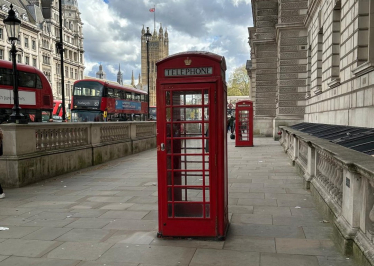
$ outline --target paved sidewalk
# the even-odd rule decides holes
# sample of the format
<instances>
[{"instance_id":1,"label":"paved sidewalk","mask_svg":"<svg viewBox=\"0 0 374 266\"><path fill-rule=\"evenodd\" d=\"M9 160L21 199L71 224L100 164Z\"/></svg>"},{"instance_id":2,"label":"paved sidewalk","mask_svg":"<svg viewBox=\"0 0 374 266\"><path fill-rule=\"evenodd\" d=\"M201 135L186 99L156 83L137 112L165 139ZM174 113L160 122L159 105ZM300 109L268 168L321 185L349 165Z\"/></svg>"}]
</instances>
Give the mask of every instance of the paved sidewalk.
<instances>
[{"instance_id":1,"label":"paved sidewalk","mask_svg":"<svg viewBox=\"0 0 374 266\"><path fill-rule=\"evenodd\" d=\"M163 265L224 266L353 266L352 260L340 254L330 239L332 232L332 224L322 222L323 218L318 214L309 192L302 189L302 180L297 175L279 144L271 139L260 138L255 140L255 147L235 148L233 140L229 140L229 208L231 223L227 241L178 240L161 240L156 238L157 226L157 194L156 151L152 150L120 159L77 173L61 176L44 182L18 189L5 189L6 198L0 200L0 227L9 227L8 231L0 231L0 266L27 266L31 265L46 266L96 266L100 265L113 266L159 266Z\"/></svg>"}]
</instances>

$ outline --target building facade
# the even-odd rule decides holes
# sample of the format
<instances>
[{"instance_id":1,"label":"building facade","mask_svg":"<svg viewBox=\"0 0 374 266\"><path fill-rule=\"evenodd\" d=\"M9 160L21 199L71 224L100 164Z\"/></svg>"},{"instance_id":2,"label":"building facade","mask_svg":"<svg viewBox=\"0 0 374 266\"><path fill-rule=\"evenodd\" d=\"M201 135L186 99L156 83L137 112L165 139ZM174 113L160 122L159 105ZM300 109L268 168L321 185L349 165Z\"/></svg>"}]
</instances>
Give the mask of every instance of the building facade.
<instances>
[{"instance_id":1,"label":"building facade","mask_svg":"<svg viewBox=\"0 0 374 266\"><path fill-rule=\"evenodd\" d=\"M169 41L167 29L164 31L161 25L157 34L157 32L155 28L150 41L149 42L149 100L150 106L156 106L156 83L157 73L156 62L168 56L169 54ZM141 33L141 83L146 90L148 85L147 76L147 48L146 39L144 35L146 32L143 25Z\"/></svg>"},{"instance_id":2,"label":"building facade","mask_svg":"<svg viewBox=\"0 0 374 266\"><path fill-rule=\"evenodd\" d=\"M24 52L17 52L17 62L33 66L41 70L46 76L51 84L53 91L54 99L62 99L60 54L57 52L56 43L60 41L59 26L59 0L0 0L0 59L5 60L11 60L10 52L11 46L7 40L6 31L3 23L3 19L8 16L9 5L12 4L17 16L22 21L20 31L19 40L16 46ZM79 10L77 0L62 0L64 55L64 72L65 94L67 102L71 99L71 95L74 81L83 78L84 64L83 33Z\"/></svg>"},{"instance_id":3,"label":"building facade","mask_svg":"<svg viewBox=\"0 0 374 266\"><path fill-rule=\"evenodd\" d=\"M252 83L252 96L255 102L255 130L260 134L276 136L279 125L291 125L303 121L307 122L369 127L374 127L374 120L370 118L374 113L373 87L374 83L374 16L374 1L358 0L252 0L254 27L249 28L249 43L251 47L252 67L248 70Z\"/></svg>"}]
</instances>

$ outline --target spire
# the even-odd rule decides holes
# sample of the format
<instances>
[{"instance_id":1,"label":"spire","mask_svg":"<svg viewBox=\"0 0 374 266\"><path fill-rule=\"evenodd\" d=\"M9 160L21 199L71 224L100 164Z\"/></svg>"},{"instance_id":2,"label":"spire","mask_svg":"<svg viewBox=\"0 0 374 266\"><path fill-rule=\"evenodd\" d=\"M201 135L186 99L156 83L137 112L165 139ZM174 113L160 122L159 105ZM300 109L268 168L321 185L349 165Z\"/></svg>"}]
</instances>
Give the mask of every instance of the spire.
<instances>
[{"instance_id":1,"label":"spire","mask_svg":"<svg viewBox=\"0 0 374 266\"><path fill-rule=\"evenodd\" d=\"M165 32L165 38L168 38L168 32L166 27Z\"/></svg>"},{"instance_id":2,"label":"spire","mask_svg":"<svg viewBox=\"0 0 374 266\"><path fill-rule=\"evenodd\" d=\"M132 70L131 84L131 85L135 87L134 74Z\"/></svg>"},{"instance_id":3,"label":"spire","mask_svg":"<svg viewBox=\"0 0 374 266\"><path fill-rule=\"evenodd\" d=\"M117 76L117 83L120 83L118 84L123 85L123 75L121 71L120 70L120 63L119 66L119 70Z\"/></svg>"},{"instance_id":4,"label":"spire","mask_svg":"<svg viewBox=\"0 0 374 266\"><path fill-rule=\"evenodd\" d=\"M146 34L145 33L145 29L143 24L143 27L141 31L142 35Z\"/></svg>"},{"instance_id":5,"label":"spire","mask_svg":"<svg viewBox=\"0 0 374 266\"><path fill-rule=\"evenodd\" d=\"M118 74L121 74L120 65L119 63L119 69Z\"/></svg>"}]
</instances>

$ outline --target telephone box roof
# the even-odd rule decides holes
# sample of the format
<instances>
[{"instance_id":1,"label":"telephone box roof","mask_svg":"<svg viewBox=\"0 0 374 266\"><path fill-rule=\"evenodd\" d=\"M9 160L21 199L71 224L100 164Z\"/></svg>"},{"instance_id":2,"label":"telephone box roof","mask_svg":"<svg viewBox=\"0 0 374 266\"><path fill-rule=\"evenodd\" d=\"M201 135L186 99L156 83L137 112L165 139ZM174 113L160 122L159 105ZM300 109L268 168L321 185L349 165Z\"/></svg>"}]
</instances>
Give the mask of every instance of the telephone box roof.
<instances>
[{"instance_id":1,"label":"telephone box roof","mask_svg":"<svg viewBox=\"0 0 374 266\"><path fill-rule=\"evenodd\" d=\"M160 64L160 63L174 59L179 57L192 56L205 57L209 58L213 60L221 63L225 71L227 69L226 66L225 57L214 53L203 51L187 51L185 52L177 53L169 56L157 62L156 65Z\"/></svg>"}]
</instances>

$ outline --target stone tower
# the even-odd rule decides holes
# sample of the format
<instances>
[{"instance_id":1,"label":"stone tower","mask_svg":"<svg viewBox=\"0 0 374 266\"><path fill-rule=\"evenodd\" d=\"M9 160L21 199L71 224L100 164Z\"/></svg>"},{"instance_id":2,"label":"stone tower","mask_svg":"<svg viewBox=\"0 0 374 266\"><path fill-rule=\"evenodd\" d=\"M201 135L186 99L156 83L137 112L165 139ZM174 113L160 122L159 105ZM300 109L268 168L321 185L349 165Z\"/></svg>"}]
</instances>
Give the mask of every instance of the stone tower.
<instances>
[{"instance_id":1,"label":"stone tower","mask_svg":"<svg viewBox=\"0 0 374 266\"><path fill-rule=\"evenodd\" d=\"M100 63L99 70L100 71L96 72L96 78L102 79L106 79L106 74L103 70L103 68L101 64Z\"/></svg>"},{"instance_id":2,"label":"stone tower","mask_svg":"<svg viewBox=\"0 0 374 266\"><path fill-rule=\"evenodd\" d=\"M151 39L149 43L149 62L150 66L149 75L149 81L150 83L149 88L149 92L150 106L156 106L156 90L155 92L156 84L157 71L155 63L169 55L169 42L167 28L164 33L164 31L161 24L157 34L156 28L152 35ZM147 83L147 49L145 35L144 37L145 32L144 25L141 34L141 84L146 85ZM148 87L144 86L145 90Z\"/></svg>"},{"instance_id":3,"label":"stone tower","mask_svg":"<svg viewBox=\"0 0 374 266\"><path fill-rule=\"evenodd\" d=\"M119 70L117 74L117 83L120 83L118 84L123 85L123 74L120 69L120 63L119 65Z\"/></svg>"}]
</instances>

